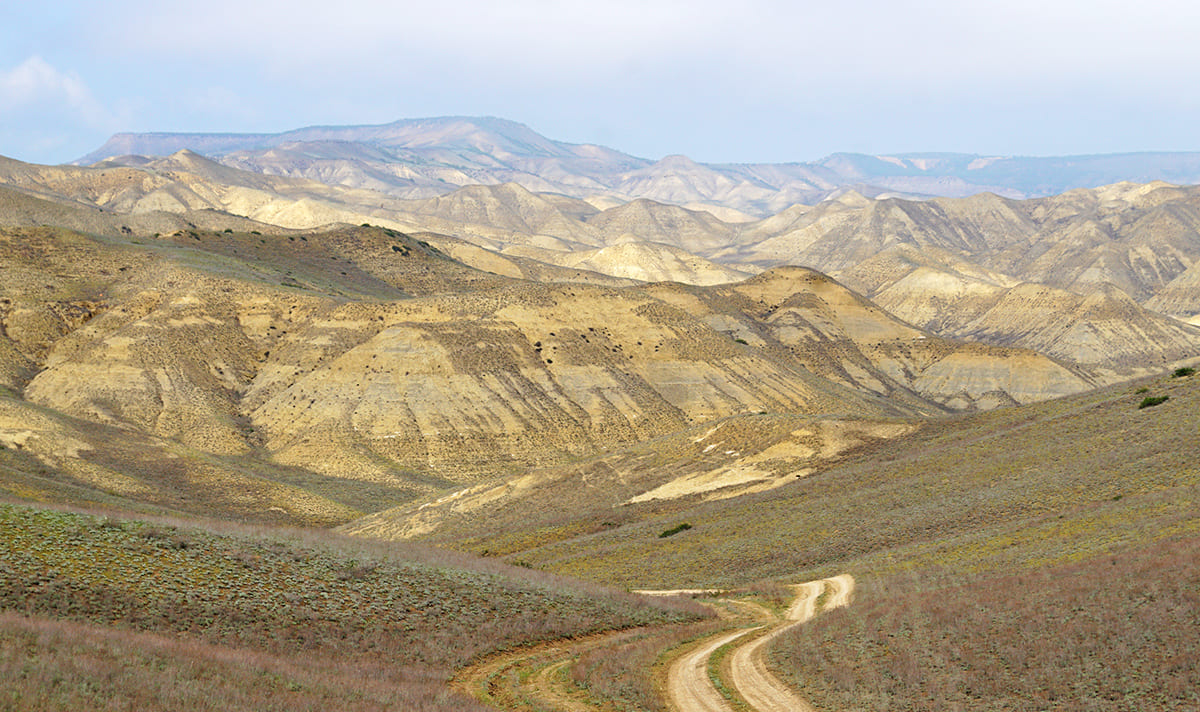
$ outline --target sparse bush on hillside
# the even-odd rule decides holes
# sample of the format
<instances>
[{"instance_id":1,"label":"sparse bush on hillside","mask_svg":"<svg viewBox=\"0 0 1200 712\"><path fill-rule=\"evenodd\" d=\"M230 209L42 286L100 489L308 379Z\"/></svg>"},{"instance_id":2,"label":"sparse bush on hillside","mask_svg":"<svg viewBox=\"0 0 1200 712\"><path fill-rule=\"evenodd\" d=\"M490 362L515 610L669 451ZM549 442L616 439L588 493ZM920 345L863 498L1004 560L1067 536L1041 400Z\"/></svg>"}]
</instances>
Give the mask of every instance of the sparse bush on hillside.
<instances>
[{"instance_id":1,"label":"sparse bush on hillside","mask_svg":"<svg viewBox=\"0 0 1200 712\"><path fill-rule=\"evenodd\" d=\"M659 534L659 538L666 538L687 530L691 530L692 525L686 523L682 523L664 531Z\"/></svg>"},{"instance_id":2,"label":"sparse bush on hillside","mask_svg":"<svg viewBox=\"0 0 1200 712\"><path fill-rule=\"evenodd\" d=\"M1169 396L1148 396L1141 401L1138 406L1139 409L1145 409L1145 408L1157 406L1169 400Z\"/></svg>"},{"instance_id":3,"label":"sparse bush on hillside","mask_svg":"<svg viewBox=\"0 0 1200 712\"><path fill-rule=\"evenodd\" d=\"M1191 367L1181 367L1174 370L1172 376L1176 378L1187 377L1192 375L1195 373L1195 369Z\"/></svg>"}]
</instances>

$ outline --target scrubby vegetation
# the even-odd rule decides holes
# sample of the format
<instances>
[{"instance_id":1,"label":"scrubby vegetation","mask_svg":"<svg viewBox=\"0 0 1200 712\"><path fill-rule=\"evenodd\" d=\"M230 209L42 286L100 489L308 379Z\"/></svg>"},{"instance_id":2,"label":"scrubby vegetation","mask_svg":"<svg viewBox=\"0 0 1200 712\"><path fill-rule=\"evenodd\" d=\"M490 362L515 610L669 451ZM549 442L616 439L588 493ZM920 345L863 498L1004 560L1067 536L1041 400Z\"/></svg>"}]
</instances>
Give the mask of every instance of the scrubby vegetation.
<instances>
[{"instance_id":1,"label":"scrubby vegetation","mask_svg":"<svg viewBox=\"0 0 1200 712\"><path fill-rule=\"evenodd\" d=\"M612 645L589 650L579 655L570 668L571 680L578 688L585 691L591 699L609 705L606 709L657 712L665 710L658 682L649 672L673 649L682 644L711 633L717 624L704 622L636 635Z\"/></svg>"},{"instance_id":2,"label":"scrubby vegetation","mask_svg":"<svg viewBox=\"0 0 1200 712\"><path fill-rule=\"evenodd\" d=\"M901 576L866 584L853 606L829 613L783 636L774 649L772 667L821 709L866 710L1182 710L1200 707L1200 583L1199 538L1171 540L1078 563L971 581L962 586Z\"/></svg>"},{"instance_id":3,"label":"scrubby vegetation","mask_svg":"<svg viewBox=\"0 0 1200 712\"><path fill-rule=\"evenodd\" d=\"M4 613L0 615L0 675L4 681L0 695L0 710L164 710L183 712L225 712L229 710L293 711L417 709L478 711L488 709L446 689L442 674L409 666L395 671L364 669L359 661L343 662L309 654L282 656L242 649L231 649L168 636Z\"/></svg>"},{"instance_id":4,"label":"scrubby vegetation","mask_svg":"<svg viewBox=\"0 0 1200 712\"><path fill-rule=\"evenodd\" d=\"M200 668L221 669L242 656L252 664L229 682L229 695L259 695L271 690L281 665L291 671L278 682L311 691L314 702L341 695L336 708L379 709L420 687L423 709L470 709L442 685L452 670L487 653L533 642L643 624L687 619L690 615L666 602L656 608L633 596L581 586L542 574L411 547L394 548L309 535L221 533L169 523L126 520L0 504L0 609L30 617L24 622L9 615L0 638L10 674L37 680L46 664L66 687L37 698L45 680L15 690L20 708L65 709L94 708L122 673L123 650L134 648L132 668L162 669L129 695L176 689L160 709L171 709L204 690L217 695L224 683L192 684L190 663L170 662L173 648L194 651ZM369 698L320 671L352 665L356 675L381 684L380 696ZM38 659L37 672L17 669ZM239 708L236 697L223 701Z\"/></svg>"},{"instance_id":5,"label":"scrubby vegetation","mask_svg":"<svg viewBox=\"0 0 1200 712\"><path fill-rule=\"evenodd\" d=\"M682 523L663 531L659 534L659 538L666 538L690 529L693 527L687 523Z\"/></svg>"},{"instance_id":6,"label":"scrubby vegetation","mask_svg":"<svg viewBox=\"0 0 1200 712\"><path fill-rule=\"evenodd\" d=\"M1135 389L1143 384L1131 384L1043 403L930 422L913 435L864 452L773 491L718 502L698 503L638 522L515 553L538 568L624 586L655 588L739 586L758 579L809 580L846 572L873 576L914 568L948 567L971 571L1051 565L1142 542L1148 534L1168 527L1200 532L1188 503L1200 481L1200 440L1196 439L1194 414L1200 405L1200 390L1194 380L1161 377L1152 381L1155 390L1170 397L1149 416L1136 409ZM695 527L688 535L659 539L655 535L684 518Z\"/></svg>"}]
</instances>

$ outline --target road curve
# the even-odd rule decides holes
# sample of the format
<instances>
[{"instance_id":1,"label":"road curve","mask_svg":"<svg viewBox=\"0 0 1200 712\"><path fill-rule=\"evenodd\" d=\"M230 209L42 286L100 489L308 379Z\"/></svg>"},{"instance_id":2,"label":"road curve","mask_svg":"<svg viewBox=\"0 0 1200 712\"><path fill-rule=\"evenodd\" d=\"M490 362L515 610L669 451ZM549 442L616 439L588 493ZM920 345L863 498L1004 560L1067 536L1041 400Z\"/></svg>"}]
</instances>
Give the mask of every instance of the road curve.
<instances>
[{"instance_id":1,"label":"road curve","mask_svg":"<svg viewBox=\"0 0 1200 712\"><path fill-rule=\"evenodd\" d=\"M708 676L709 659L717 649L750 633L763 631L735 649L730 657L730 683L755 712L815 712L814 708L772 674L767 667L764 652L771 642L782 633L813 618L819 612L817 605L821 595L826 594L821 611L848 605L854 590L854 578L847 574L830 578L796 585L796 597L780 621L771 626L740 630L713 637L675 661L668 670L668 696L677 712L733 712L733 708L715 688Z\"/></svg>"},{"instance_id":2,"label":"road curve","mask_svg":"<svg viewBox=\"0 0 1200 712\"><path fill-rule=\"evenodd\" d=\"M750 628L727 633L711 638L693 650L677 659L668 670L667 694L673 703L680 712L734 712L734 710L717 690L708 676L708 665L711 655L719 648L738 638L761 628Z\"/></svg>"},{"instance_id":3,"label":"road curve","mask_svg":"<svg viewBox=\"0 0 1200 712\"><path fill-rule=\"evenodd\" d=\"M785 614L785 621L805 622L814 617L817 611L816 606L818 598L825 588L827 583L823 580L799 584L795 586L796 592L796 598Z\"/></svg>"},{"instance_id":4,"label":"road curve","mask_svg":"<svg viewBox=\"0 0 1200 712\"><path fill-rule=\"evenodd\" d=\"M779 634L814 617L818 613L817 602L825 593L823 610L848 605L854 589L854 579L847 574L795 586L797 596L781 620L764 607L748 602L725 599L722 617L730 621L756 620L764 625L724 632L704 640L672 663L667 672L667 695L673 708L679 712L734 712L733 708L713 684L709 676L709 661L716 650L744 636L750 637L730 654L729 683L756 712L813 712L813 708L771 674L766 665L764 650ZM613 644L635 631L617 631L569 641L556 641L500 655L461 672L454 682L455 688L498 706L533 703L565 712L587 712L596 706L578 698L562 678L562 671L583 651ZM743 613L731 613L727 607L741 608Z\"/></svg>"},{"instance_id":5,"label":"road curve","mask_svg":"<svg viewBox=\"0 0 1200 712\"><path fill-rule=\"evenodd\" d=\"M823 610L830 610L836 608L843 607L849 604L853 594L855 583L854 578L848 574L844 574L823 580L828 585L829 597L823 606Z\"/></svg>"},{"instance_id":6,"label":"road curve","mask_svg":"<svg viewBox=\"0 0 1200 712\"><path fill-rule=\"evenodd\" d=\"M797 598L787 612L783 623L739 647L730 657L730 682L752 708L758 712L815 712L814 708L771 673L767 667L764 652L769 644L782 633L812 619L817 613L816 603L822 591L828 594L822 611L847 605L853 592L854 580L847 574L828 579L800 584L797 588Z\"/></svg>"}]
</instances>

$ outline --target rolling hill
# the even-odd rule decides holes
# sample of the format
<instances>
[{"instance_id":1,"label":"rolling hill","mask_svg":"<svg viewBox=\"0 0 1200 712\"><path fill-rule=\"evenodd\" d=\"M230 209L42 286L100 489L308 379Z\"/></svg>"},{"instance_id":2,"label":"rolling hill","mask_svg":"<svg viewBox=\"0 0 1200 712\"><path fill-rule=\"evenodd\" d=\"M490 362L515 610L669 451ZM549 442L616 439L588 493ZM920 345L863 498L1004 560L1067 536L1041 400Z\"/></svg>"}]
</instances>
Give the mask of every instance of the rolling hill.
<instances>
[{"instance_id":1,"label":"rolling hill","mask_svg":"<svg viewBox=\"0 0 1200 712\"><path fill-rule=\"evenodd\" d=\"M122 692L131 707L203 698L306 709L402 707L471 709L447 684L466 665L479 698L519 708L504 686L566 690L568 703L661 708L656 679L712 631L787 605L788 584L849 573L862 583L852 606L773 640L763 664L823 707L919 708L943 700L966 709L1041 709L1068 698L1098 709L1184 709L1195 697L1194 634L1197 360L1200 191L1164 183L1120 183L1024 200L992 194L915 201L896 196L905 185L967 190L971 179L1027 181L1047 164L955 156L831 157L827 165L705 166L674 156L655 164L596 147L558 144L510 122L456 119L262 136L185 136L224 162L176 147L181 136L121 137L122 153L172 149L165 157L120 155L86 168L0 161L0 494L27 505L0 505L0 666L26 705L75 709ZM718 620L680 628L698 609L680 602L655 604L558 575L627 588L735 589ZM1079 164L1038 185L1130 166L1146 156ZM53 509L51 502L98 508L104 516Z\"/></svg>"},{"instance_id":2,"label":"rolling hill","mask_svg":"<svg viewBox=\"0 0 1200 712\"><path fill-rule=\"evenodd\" d=\"M328 522L500 473L559 463L733 415L763 411L881 417L1022 402L1088 389L1089 377L1032 352L950 342L909 327L819 273L798 269L772 271L733 287L612 286L563 271L563 281L539 283L480 271L455 261L423 241L386 229L357 227L321 232L267 234L183 230L156 238L90 236L53 228L11 228L3 231L6 296L0 306L11 419L5 438L60 476L53 486L37 471L13 479L8 487L60 493L82 487L171 507L270 519ZM86 422L113 429L124 448L104 448ZM177 449L166 461L138 453L138 442L150 453Z\"/></svg>"},{"instance_id":3,"label":"rolling hill","mask_svg":"<svg viewBox=\"0 0 1200 712\"><path fill-rule=\"evenodd\" d=\"M167 158L142 161L137 167L61 168L6 162L1 178L26 197L12 196L14 224L67 224L112 235L200 227L278 233L281 228L310 229L331 222L375 224L422 234L473 265L512 277L530 276L577 281L592 270L620 278L713 285L736 281L779 263L807 264L835 276L909 321L942 336L1042 351L1084 370L1097 382L1114 382L1184 362L1200 351L1200 333L1186 323L1200 307L1190 302L1187 272L1200 256L1196 190L1160 184L1112 186L1030 201L1013 201L990 195L920 202L869 199L852 192L813 207L797 206L758 222L726 223L708 213L641 199L603 209L562 195L532 193L519 185L473 186L431 199L400 200L381 193L324 186L308 180L264 176L228 168L185 150ZM1169 309L1175 319L1147 310L1152 306ZM1037 315L1031 324L1019 315Z\"/></svg>"}]
</instances>

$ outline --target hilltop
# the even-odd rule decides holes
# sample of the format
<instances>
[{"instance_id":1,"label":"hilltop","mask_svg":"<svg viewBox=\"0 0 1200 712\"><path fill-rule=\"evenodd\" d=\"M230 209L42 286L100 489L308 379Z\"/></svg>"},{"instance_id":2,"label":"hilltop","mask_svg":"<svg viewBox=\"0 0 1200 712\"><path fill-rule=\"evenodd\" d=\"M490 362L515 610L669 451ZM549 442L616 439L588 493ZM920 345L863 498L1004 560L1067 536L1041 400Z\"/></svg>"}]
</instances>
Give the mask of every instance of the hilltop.
<instances>
[{"instance_id":1,"label":"hilltop","mask_svg":"<svg viewBox=\"0 0 1200 712\"><path fill-rule=\"evenodd\" d=\"M852 191L814 206L797 205L759 221L726 222L711 213L643 199L603 207L559 194L531 192L517 183L470 186L432 199L404 200L372 190L341 188L303 179L261 175L227 167L185 150L164 158L92 168L34 166L13 161L0 162L0 175L12 225L57 224L106 235L163 234L202 228L278 234L336 224L373 224L415 235L474 268L515 278L584 280L618 286L637 280L713 285L735 282L777 265L805 265L829 274L911 323L941 336L1000 346L1031 348L1082 369L1093 381L1110 383L1176 366L1200 354L1200 331L1187 322L1200 318L1200 303L1188 286L1200 255L1200 191L1164 183L1120 184L1021 202L983 193L970 198L921 201L867 198Z\"/></svg>"},{"instance_id":2,"label":"hilltop","mask_svg":"<svg viewBox=\"0 0 1200 712\"><path fill-rule=\"evenodd\" d=\"M227 165L270 175L303 177L347 187L377 190L406 198L432 197L472 184L517 183L534 192L554 192L583 199L650 200L691 207L711 205L764 217L798 203L814 204L850 188L871 196L962 197L987 191L1013 198L1045 197L1077 188L1092 188L1121 181L1200 183L1200 153L1148 153L1036 158L937 153L919 153L875 156L840 152L811 163L743 164L702 164L682 156L667 156L658 161L636 157L602 146L554 141L517 122L491 117L444 117L405 120L374 126L318 126L271 134L118 134L76 163L87 165L134 155L167 156L185 148L216 159Z\"/></svg>"},{"instance_id":3,"label":"hilltop","mask_svg":"<svg viewBox=\"0 0 1200 712\"><path fill-rule=\"evenodd\" d=\"M8 288L0 309L8 422L3 439L57 472L57 484L10 479L9 488L59 497L82 486L170 508L326 523L497 474L568 461L732 415L764 411L872 418L924 414L1034 400L1091 388L1089 376L1030 351L950 342L905 325L820 273L796 268L773 270L736 286L612 285L565 270L556 281L537 282L480 271L454 260L428 242L388 229L349 227L325 231L277 234L183 230L156 238L91 236L53 228L0 229Z\"/></svg>"}]
</instances>

